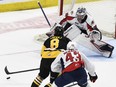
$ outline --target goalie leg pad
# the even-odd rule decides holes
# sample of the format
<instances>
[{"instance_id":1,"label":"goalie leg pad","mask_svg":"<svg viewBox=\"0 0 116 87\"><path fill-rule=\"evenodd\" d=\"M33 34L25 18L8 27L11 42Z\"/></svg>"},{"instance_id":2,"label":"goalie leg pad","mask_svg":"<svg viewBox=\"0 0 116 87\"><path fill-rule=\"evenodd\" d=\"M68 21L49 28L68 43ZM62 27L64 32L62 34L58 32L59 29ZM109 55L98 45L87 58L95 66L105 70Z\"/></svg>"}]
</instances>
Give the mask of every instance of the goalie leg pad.
<instances>
[{"instance_id":1,"label":"goalie leg pad","mask_svg":"<svg viewBox=\"0 0 116 87\"><path fill-rule=\"evenodd\" d=\"M106 43L102 41L98 41L95 43L96 42L91 42L99 51L102 55L109 58L109 56L110 58L114 49L114 46L110 46L112 45Z\"/></svg>"},{"instance_id":2,"label":"goalie leg pad","mask_svg":"<svg viewBox=\"0 0 116 87\"><path fill-rule=\"evenodd\" d=\"M105 45L101 47L100 48L100 49L105 51L109 51L109 56L107 57L111 57L112 54L114 49L114 46L112 46L108 44ZM105 55L105 54L104 53L104 55Z\"/></svg>"},{"instance_id":3,"label":"goalie leg pad","mask_svg":"<svg viewBox=\"0 0 116 87\"><path fill-rule=\"evenodd\" d=\"M75 39L77 36L81 34L81 32L79 28L76 27L78 26L75 26L74 24L72 25L65 31L64 32L64 36L65 36L71 40Z\"/></svg>"},{"instance_id":4,"label":"goalie leg pad","mask_svg":"<svg viewBox=\"0 0 116 87\"><path fill-rule=\"evenodd\" d=\"M101 47L99 48L104 51L108 51L112 52L114 48L114 47L108 44L106 44Z\"/></svg>"}]
</instances>

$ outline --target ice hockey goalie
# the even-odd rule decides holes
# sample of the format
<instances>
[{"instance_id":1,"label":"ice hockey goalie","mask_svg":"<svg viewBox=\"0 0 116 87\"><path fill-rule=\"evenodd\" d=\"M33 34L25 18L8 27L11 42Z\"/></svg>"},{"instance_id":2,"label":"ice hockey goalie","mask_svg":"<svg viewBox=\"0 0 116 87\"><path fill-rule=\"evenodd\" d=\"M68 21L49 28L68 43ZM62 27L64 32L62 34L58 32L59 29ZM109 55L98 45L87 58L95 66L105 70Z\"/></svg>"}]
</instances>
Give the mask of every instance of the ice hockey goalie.
<instances>
[{"instance_id":1,"label":"ice hockey goalie","mask_svg":"<svg viewBox=\"0 0 116 87\"><path fill-rule=\"evenodd\" d=\"M43 41L47 38L51 36L52 36L53 33L56 26L62 26L64 30L64 36L68 37L69 39L73 40L78 37L79 37L79 41L78 39L77 42L86 47L106 57L111 57L114 47L111 45L103 41L102 40L102 34L95 23L92 17L86 10L86 8L80 7L79 7L75 13L72 11L69 13L71 14L67 13L66 14L66 15L61 16L61 20L59 22L55 23L53 27L50 30L50 32L43 34L35 36L35 40L38 41L43 40Z\"/></svg>"}]
</instances>

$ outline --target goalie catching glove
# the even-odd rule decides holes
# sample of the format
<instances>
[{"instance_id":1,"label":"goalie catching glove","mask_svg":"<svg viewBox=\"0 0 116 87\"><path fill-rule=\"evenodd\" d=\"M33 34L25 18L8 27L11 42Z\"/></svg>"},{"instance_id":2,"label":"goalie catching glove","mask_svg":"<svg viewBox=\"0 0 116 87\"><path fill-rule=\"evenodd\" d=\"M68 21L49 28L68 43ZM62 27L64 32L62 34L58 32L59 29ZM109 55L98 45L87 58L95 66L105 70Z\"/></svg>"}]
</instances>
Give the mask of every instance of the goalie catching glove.
<instances>
[{"instance_id":1,"label":"goalie catching glove","mask_svg":"<svg viewBox=\"0 0 116 87\"><path fill-rule=\"evenodd\" d=\"M92 30L89 35L90 39L94 41L100 41L102 39L102 35L100 31L96 30Z\"/></svg>"}]
</instances>

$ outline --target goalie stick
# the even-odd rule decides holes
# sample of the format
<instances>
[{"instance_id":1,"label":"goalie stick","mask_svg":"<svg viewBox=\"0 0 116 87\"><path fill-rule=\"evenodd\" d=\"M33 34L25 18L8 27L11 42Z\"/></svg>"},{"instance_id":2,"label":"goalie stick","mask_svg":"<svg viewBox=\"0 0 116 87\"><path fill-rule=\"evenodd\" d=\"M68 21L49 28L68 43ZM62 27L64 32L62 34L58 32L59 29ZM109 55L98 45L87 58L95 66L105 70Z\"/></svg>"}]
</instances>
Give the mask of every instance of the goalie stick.
<instances>
[{"instance_id":1,"label":"goalie stick","mask_svg":"<svg viewBox=\"0 0 116 87\"><path fill-rule=\"evenodd\" d=\"M19 71L12 72L8 71L8 69L6 65L4 69L5 71L5 72L7 75L20 73L32 71L39 70L40 68L31 69Z\"/></svg>"}]
</instances>

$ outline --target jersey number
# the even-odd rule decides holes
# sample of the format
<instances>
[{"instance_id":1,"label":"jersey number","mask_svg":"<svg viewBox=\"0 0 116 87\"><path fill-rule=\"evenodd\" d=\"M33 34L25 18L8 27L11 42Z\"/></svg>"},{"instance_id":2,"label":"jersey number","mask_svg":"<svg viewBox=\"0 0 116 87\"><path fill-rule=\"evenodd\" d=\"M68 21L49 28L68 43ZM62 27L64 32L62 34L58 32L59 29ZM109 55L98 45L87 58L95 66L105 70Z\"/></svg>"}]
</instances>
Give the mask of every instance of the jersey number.
<instances>
[{"instance_id":1,"label":"jersey number","mask_svg":"<svg viewBox=\"0 0 116 87\"><path fill-rule=\"evenodd\" d=\"M59 39L54 39L52 40L51 40L50 44L50 48L58 48L59 44Z\"/></svg>"},{"instance_id":2,"label":"jersey number","mask_svg":"<svg viewBox=\"0 0 116 87\"><path fill-rule=\"evenodd\" d=\"M70 61L69 60L72 62L78 62L79 60L79 56L77 52L75 51L73 52L71 52L67 53L66 57L66 61Z\"/></svg>"}]
</instances>

